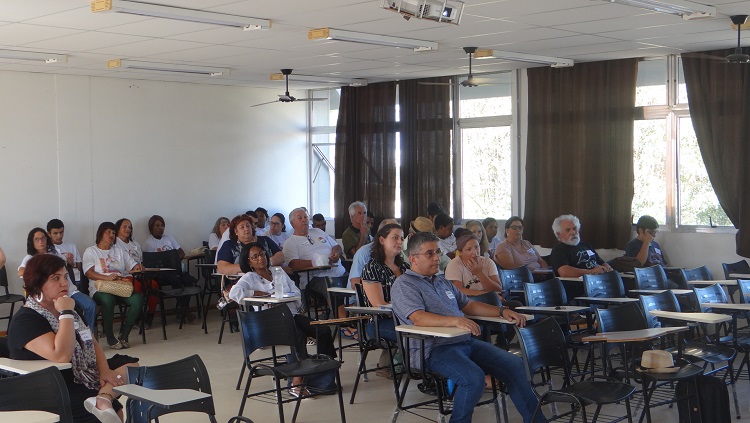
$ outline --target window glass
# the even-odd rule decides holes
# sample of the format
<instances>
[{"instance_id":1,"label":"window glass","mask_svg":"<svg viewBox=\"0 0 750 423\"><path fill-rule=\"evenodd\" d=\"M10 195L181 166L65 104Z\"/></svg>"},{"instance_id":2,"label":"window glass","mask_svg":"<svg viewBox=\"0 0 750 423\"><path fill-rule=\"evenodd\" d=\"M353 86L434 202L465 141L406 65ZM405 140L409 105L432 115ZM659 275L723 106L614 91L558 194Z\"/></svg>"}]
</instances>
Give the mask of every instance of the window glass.
<instances>
[{"instance_id":1,"label":"window glass","mask_svg":"<svg viewBox=\"0 0 750 423\"><path fill-rule=\"evenodd\" d=\"M336 126L338 117L340 94L340 89L332 89L330 90L325 90L313 91L312 97L317 98L323 98L326 100L312 102L312 127L331 126Z\"/></svg>"},{"instance_id":2,"label":"window glass","mask_svg":"<svg viewBox=\"0 0 750 423\"><path fill-rule=\"evenodd\" d=\"M710 182L704 165L690 118L679 118L679 140L678 151L679 173L679 225L697 225L706 226L710 225L723 226L730 226L731 223L721 207Z\"/></svg>"},{"instance_id":3,"label":"window glass","mask_svg":"<svg viewBox=\"0 0 750 423\"><path fill-rule=\"evenodd\" d=\"M460 118L467 118L511 115L512 111L511 82L511 74L507 72L505 73L477 76L477 78L482 80L483 84L477 87L469 87L459 86L460 110ZM460 77L459 81L465 80L465 77Z\"/></svg>"},{"instance_id":4,"label":"window glass","mask_svg":"<svg viewBox=\"0 0 750 423\"><path fill-rule=\"evenodd\" d=\"M651 215L662 225L666 225L667 201L667 142L666 119L657 119L655 120L639 120L634 122L634 195L632 205L633 222L637 220L641 215Z\"/></svg>"},{"instance_id":5,"label":"window glass","mask_svg":"<svg viewBox=\"0 0 750 423\"><path fill-rule=\"evenodd\" d=\"M638 68L636 94L636 106L666 105L668 100L667 97L667 65L666 58L654 60L643 60L638 63Z\"/></svg>"},{"instance_id":6,"label":"window glass","mask_svg":"<svg viewBox=\"0 0 750 423\"><path fill-rule=\"evenodd\" d=\"M512 189L511 176L511 131L509 126L502 127L476 128L462 129L462 179L462 218L467 219L480 219L490 216L511 216L511 193Z\"/></svg>"},{"instance_id":7,"label":"window glass","mask_svg":"<svg viewBox=\"0 0 750 423\"><path fill-rule=\"evenodd\" d=\"M678 64L677 93L677 104L688 104L688 101L686 87L682 62L681 59L677 60Z\"/></svg>"},{"instance_id":8,"label":"window glass","mask_svg":"<svg viewBox=\"0 0 750 423\"><path fill-rule=\"evenodd\" d=\"M314 213L321 213L327 217L334 217L334 204L333 199L335 175L333 170L335 165L335 133L333 134L319 134L313 135L311 180L312 186L312 209Z\"/></svg>"}]
</instances>

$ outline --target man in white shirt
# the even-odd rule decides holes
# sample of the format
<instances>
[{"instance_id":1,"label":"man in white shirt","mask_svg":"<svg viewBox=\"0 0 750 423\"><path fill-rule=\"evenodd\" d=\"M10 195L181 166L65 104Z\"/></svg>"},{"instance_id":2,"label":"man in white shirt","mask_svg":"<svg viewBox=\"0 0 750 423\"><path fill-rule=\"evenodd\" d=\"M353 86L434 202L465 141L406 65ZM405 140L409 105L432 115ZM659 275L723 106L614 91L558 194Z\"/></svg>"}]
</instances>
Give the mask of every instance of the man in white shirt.
<instances>
[{"instance_id":1,"label":"man in white shirt","mask_svg":"<svg viewBox=\"0 0 750 423\"><path fill-rule=\"evenodd\" d=\"M343 253L340 245L331 237L319 229L309 227L309 215L304 208L296 208L289 214L289 221L294 230L293 235L284 242L283 249L285 262L293 271L317 266L330 265L330 269L302 273L300 277L300 288L305 289L309 279L322 276L337 277L344 275L345 271L340 259Z\"/></svg>"},{"instance_id":2,"label":"man in white shirt","mask_svg":"<svg viewBox=\"0 0 750 423\"><path fill-rule=\"evenodd\" d=\"M72 267L75 281L71 281L69 288L69 295L83 312L83 319L90 329L95 330L96 312L96 303L92 298L85 294L78 291L77 286L81 286L82 260L75 244L68 242L63 242L64 232L64 223L59 219L52 219L47 224L47 232L51 239L58 254Z\"/></svg>"}]
</instances>

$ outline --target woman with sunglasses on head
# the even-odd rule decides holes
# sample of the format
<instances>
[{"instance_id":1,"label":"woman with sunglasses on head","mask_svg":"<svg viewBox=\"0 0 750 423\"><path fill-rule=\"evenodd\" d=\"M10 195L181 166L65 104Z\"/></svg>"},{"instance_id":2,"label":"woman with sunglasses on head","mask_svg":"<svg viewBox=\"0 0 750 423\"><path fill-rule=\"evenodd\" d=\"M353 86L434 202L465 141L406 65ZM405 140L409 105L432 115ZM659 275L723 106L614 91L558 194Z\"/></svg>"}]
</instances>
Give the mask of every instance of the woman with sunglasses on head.
<instances>
[{"instance_id":1,"label":"woman with sunglasses on head","mask_svg":"<svg viewBox=\"0 0 750 423\"><path fill-rule=\"evenodd\" d=\"M242 272L240 265L241 252L243 247L251 243L256 243L260 244L270 259L272 265L282 265L284 261L284 257L278 245L268 237L264 236L256 236L255 231L255 225L258 219L246 214L236 216L231 220L229 229L230 233L230 239L223 244L217 253L217 269L219 273L227 275L234 275Z\"/></svg>"},{"instance_id":2,"label":"woman with sunglasses on head","mask_svg":"<svg viewBox=\"0 0 750 423\"><path fill-rule=\"evenodd\" d=\"M8 332L8 345L11 358L19 360L37 360L44 359L59 363L71 363L72 367L61 371L69 393L74 421L86 423L100 421L107 423L119 423L123 421L122 406L114 397L113 388L127 383L126 365L137 365L137 360L131 357L116 355L107 360L102 349L89 328L74 310L74 300L69 297L69 282L65 259L51 254L38 254L28 261L23 277L24 287L28 295L25 304L12 319Z\"/></svg>"},{"instance_id":3,"label":"woman with sunglasses on head","mask_svg":"<svg viewBox=\"0 0 750 423\"><path fill-rule=\"evenodd\" d=\"M526 265L531 271L548 268L549 266L536 250L530 242L523 239L523 220L517 216L513 216L508 219L505 224L505 240L496 247L494 261L504 269L511 270Z\"/></svg>"},{"instance_id":4,"label":"woman with sunglasses on head","mask_svg":"<svg viewBox=\"0 0 750 423\"><path fill-rule=\"evenodd\" d=\"M262 244L256 242L252 242L243 246L240 254L239 265L244 275L230 289L228 297L240 305L246 297L271 295L274 291L273 274L270 268L271 263ZM291 302L285 302L284 305L289 308L294 317L295 324L297 331L297 343L296 348L299 359L308 358L306 343L306 338L316 338L317 353L335 357L336 353L331 332L325 328L318 330L310 324L313 320L301 313L302 300ZM285 272L281 272L283 287L283 292L295 296L301 297L301 292ZM294 387L290 389L290 394L297 396L301 394L309 395L305 388L298 387L302 382L302 376L293 380Z\"/></svg>"}]
</instances>

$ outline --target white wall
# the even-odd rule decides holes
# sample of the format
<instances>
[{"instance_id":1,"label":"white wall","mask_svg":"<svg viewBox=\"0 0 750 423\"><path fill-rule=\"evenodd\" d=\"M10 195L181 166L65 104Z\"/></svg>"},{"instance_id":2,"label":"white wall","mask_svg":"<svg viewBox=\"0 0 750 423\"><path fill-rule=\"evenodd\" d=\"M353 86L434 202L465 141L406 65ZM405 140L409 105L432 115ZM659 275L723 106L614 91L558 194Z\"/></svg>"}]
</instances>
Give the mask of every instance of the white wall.
<instances>
[{"instance_id":1,"label":"white wall","mask_svg":"<svg viewBox=\"0 0 750 423\"><path fill-rule=\"evenodd\" d=\"M136 239L143 242L147 236L146 222L153 213L165 217L168 230L186 250L201 245L219 215L231 216L260 205L272 212L288 213L292 208L309 204L305 104L276 104L255 108L250 105L274 99L277 93L272 90L75 76L8 72L0 72L0 214L0 244L8 257L7 267L13 292L19 293L21 284L14 272L24 255L27 232L34 226L44 227L50 218L60 217L66 224L66 240L74 241L81 251L94 243L94 234L99 223L125 217L134 221Z\"/></svg>"}]
</instances>

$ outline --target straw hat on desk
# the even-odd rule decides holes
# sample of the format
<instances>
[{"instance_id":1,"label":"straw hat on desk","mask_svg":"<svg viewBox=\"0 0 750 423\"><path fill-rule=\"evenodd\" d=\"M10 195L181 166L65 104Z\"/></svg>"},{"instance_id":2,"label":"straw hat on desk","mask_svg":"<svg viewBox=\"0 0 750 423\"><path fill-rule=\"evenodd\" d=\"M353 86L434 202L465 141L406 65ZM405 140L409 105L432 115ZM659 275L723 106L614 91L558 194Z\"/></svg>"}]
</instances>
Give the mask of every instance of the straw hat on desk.
<instances>
[{"instance_id":1,"label":"straw hat on desk","mask_svg":"<svg viewBox=\"0 0 750 423\"><path fill-rule=\"evenodd\" d=\"M644 372L657 373L673 373L679 371L680 367L675 367L672 354L667 351L661 350L648 350L643 352L641 363L641 367Z\"/></svg>"}]
</instances>

